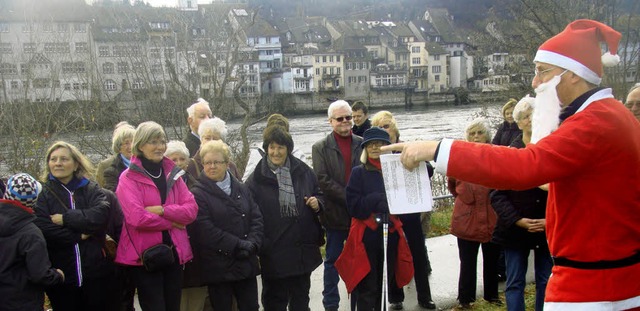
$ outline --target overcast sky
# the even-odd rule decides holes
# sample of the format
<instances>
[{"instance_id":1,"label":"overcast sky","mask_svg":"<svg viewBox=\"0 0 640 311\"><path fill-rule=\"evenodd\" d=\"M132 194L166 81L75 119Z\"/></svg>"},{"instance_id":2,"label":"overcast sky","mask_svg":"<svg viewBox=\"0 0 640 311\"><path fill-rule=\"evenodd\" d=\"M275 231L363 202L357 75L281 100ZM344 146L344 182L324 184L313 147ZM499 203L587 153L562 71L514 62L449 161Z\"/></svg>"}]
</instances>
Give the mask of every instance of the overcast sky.
<instances>
[{"instance_id":1,"label":"overcast sky","mask_svg":"<svg viewBox=\"0 0 640 311\"><path fill-rule=\"evenodd\" d=\"M144 0L142 1L156 7L164 7L162 6L169 7L176 7L178 3L179 0ZM197 0L198 3L205 4L211 3L211 0ZM96 0L84 0L88 3L92 3ZM135 2L135 0L130 0L131 4Z\"/></svg>"}]
</instances>

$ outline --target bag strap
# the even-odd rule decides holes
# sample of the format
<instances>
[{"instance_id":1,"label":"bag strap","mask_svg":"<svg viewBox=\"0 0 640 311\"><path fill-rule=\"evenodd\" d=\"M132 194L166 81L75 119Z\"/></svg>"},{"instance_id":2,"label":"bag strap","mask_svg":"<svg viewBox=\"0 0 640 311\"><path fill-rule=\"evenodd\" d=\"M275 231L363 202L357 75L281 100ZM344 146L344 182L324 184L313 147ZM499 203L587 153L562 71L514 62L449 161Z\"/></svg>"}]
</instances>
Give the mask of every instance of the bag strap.
<instances>
[{"instance_id":1,"label":"bag strap","mask_svg":"<svg viewBox=\"0 0 640 311\"><path fill-rule=\"evenodd\" d=\"M47 183L42 183L42 184L49 192L53 194L54 197L58 200L60 204L68 210L70 209L67 205L57 194Z\"/></svg>"},{"instance_id":2,"label":"bag strap","mask_svg":"<svg viewBox=\"0 0 640 311\"><path fill-rule=\"evenodd\" d=\"M140 253L137 250L134 243L133 242L131 238L130 234L128 230L128 225L127 227L126 221L123 220L123 222L125 229L127 232L128 239L130 240L131 244L134 249L134 250L138 256L139 259L142 260Z\"/></svg>"}]
</instances>

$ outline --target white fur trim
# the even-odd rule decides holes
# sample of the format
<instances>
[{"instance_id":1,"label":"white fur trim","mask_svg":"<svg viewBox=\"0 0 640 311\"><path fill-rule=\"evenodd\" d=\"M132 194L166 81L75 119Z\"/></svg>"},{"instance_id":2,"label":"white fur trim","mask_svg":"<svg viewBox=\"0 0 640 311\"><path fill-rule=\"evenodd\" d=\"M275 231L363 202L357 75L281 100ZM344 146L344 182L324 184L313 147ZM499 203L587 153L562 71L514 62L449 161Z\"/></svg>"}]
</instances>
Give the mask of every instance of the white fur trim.
<instances>
[{"instance_id":1,"label":"white fur trim","mask_svg":"<svg viewBox=\"0 0 640 311\"><path fill-rule=\"evenodd\" d=\"M601 56L601 59L603 66L608 67L613 67L619 64L620 63L620 59L619 55L613 55L609 53L611 52L607 52Z\"/></svg>"},{"instance_id":2,"label":"white fur trim","mask_svg":"<svg viewBox=\"0 0 640 311\"><path fill-rule=\"evenodd\" d=\"M601 78L593 71L579 62L575 60L564 55L549 51L543 50L538 50L534 59L534 62L541 62L546 63L560 67L569 70L591 83L598 85L601 83Z\"/></svg>"},{"instance_id":3,"label":"white fur trim","mask_svg":"<svg viewBox=\"0 0 640 311\"><path fill-rule=\"evenodd\" d=\"M557 311L562 310L573 311L577 311L608 310L606 311L624 310L631 309L640 306L640 296L636 296L628 299L616 301L609 301L587 302L545 302L544 307L544 311Z\"/></svg>"},{"instance_id":4,"label":"white fur trim","mask_svg":"<svg viewBox=\"0 0 640 311\"><path fill-rule=\"evenodd\" d=\"M579 108L576 112L576 113L580 112L590 105L592 103L599 100L609 98L615 98L612 94L612 90L611 88L607 88L599 91L594 94L587 99Z\"/></svg>"},{"instance_id":5,"label":"white fur trim","mask_svg":"<svg viewBox=\"0 0 640 311\"><path fill-rule=\"evenodd\" d=\"M447 173L448 164L450 156L451 147L454 140L452 139L444 139L440 142L440 146L438 150L438 160L436 163L435 170L441 174L446 175Z\"/></svg>"}]
</instances>

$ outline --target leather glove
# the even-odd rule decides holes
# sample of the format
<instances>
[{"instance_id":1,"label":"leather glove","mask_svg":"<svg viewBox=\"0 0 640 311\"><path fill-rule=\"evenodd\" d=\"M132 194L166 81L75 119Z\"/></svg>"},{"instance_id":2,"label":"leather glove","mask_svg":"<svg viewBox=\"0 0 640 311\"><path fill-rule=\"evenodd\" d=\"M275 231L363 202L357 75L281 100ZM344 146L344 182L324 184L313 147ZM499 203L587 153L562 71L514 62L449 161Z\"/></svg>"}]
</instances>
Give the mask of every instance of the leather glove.
<instances>
[{"instance_id":1,"label":"leather glove","mask_svg":"<svg viewBox=\"0 0 640 311\"><path fill-rule=\"evenodd\" d=\"M256 250L256 246L253 242L246 240L239 240L238 243L237 247L239 250L243 250L248 252L250 254L255 254L257 249Z\"/></svg>"}]
</instances>

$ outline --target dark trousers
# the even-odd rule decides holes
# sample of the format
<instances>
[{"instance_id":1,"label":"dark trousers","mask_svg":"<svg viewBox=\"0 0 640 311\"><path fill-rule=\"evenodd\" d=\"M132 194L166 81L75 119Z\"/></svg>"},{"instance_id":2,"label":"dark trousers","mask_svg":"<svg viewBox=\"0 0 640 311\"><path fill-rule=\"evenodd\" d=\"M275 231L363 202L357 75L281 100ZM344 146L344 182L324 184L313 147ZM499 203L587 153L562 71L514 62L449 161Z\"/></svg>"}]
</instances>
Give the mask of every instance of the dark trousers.
<instances>
[{"instance_id":1,"label":"dark trousers","mask_svg":"<svg viewBox=\"0 0 640 311\"><path fill-rule=\"evenodd\" d=\"M140 305L143 311L179 311L180 307L180 303L182 286L182 266L177 261L162 271L152 272L148 272L144 267L140 266L130 267L129 270L133 281L138 291L138 297Z\"/></svg>"},{"instance_id":2,"label":"dark trousers","mask_svg":"<svg viewBox=\"0 0 640 311\"><path fill-rule=\"evenodd\" d=\"M233 299L235 296L237 303L237 310L242 311L257 311L259 307L258 300L257 280L255 276L247 279L242 280L225 282L208 285L209 299L214 310L219 311L229 311L233 310Z\"/></svg>"},{"instance_id":3,"label":"dark trousers","mask_svg":"<svg viewBox=\"0 0 640 311\"><path fill-rule=\"evenodd\" d=\"M419 213L411 214L399 215L412 257L413 257L414 277L416 287L418 302L425 303L432 300L429 281L429 265L426 246ZM404 295L403 288L398 288L395 279L391 280L393 285L390 289L389 302L394 303L404 301Z\"/></svg>"},{"instance_id":4,"label":"dark trousers","mask_svg":"<svg viewBox=\"0 0 640 311\"><path fill-rule=\"evenodd\" d=\"M102 278L85 278L81 287L71 284L64 284L53 286L46 290L46 293L49 298L53 310L58 311L83 311L88 310L107 311L108 307L109 294L108 289L113 286L112 276L107 276Z\"/></svg>"},{"instance_id":5,"label":"dark trousers","mask_svg":"<svg viewBox=\"0 0 640 311\"><path fill-rule=\"evenodd\" d=\"M111 294L109 305L109 310L114 311L134 311L134 306L135 286L129 274L129 267L118 265L114 265L114 277L115 275L114 285Z\"/></svg>"},{"instance_id":6,"label":"dark trousers","mask_svg":"<svg viewBox=\"0 0 640 311\"><path fill-rule=\"evenodd\" d=\"M354 289L357 298L357 310L362 311L381 310L382 294L383 269L384 259L382 229L381 224L375 232L367 228L364 233L363 240L371 268L370 272L361 281ZM387 290L395 285L395 270L395 266L397 259L397 246L399 237L397 233L389 233L388 237L387 256Z\"/></svg>"},{"instance_id":7,"label":"dark trousers","mask_svg":"<svg viewBox=\"0 0 640 311\"><path fill-rule=\"evenodd\" d=\"M265 311L287 311L287 305L289 311L309 311L309 301L310 281L311 273L307 273L301 275L283 278L262 278L262 283L263 287L262 294L262 302Z\"/></svg>"},{"instance_id":8,"label":"dark trousers","mask_svg":"<svg viewBox=\"0 0 640 311\"><path fill-rule=\"evenodd\" d=\"M494 301L499 299L498 292L497 263L499 255L499 251L500 247L496 244L490 242L486 243L475 242L458 238L458 245L460 261L460 271L458 287L458 299L460 303L469 303L474 302L476 297L477 265L477 259L479 247L482 246L483 262L483 271L484 299L490 301Z\"/></svg>"}]
</instances>

